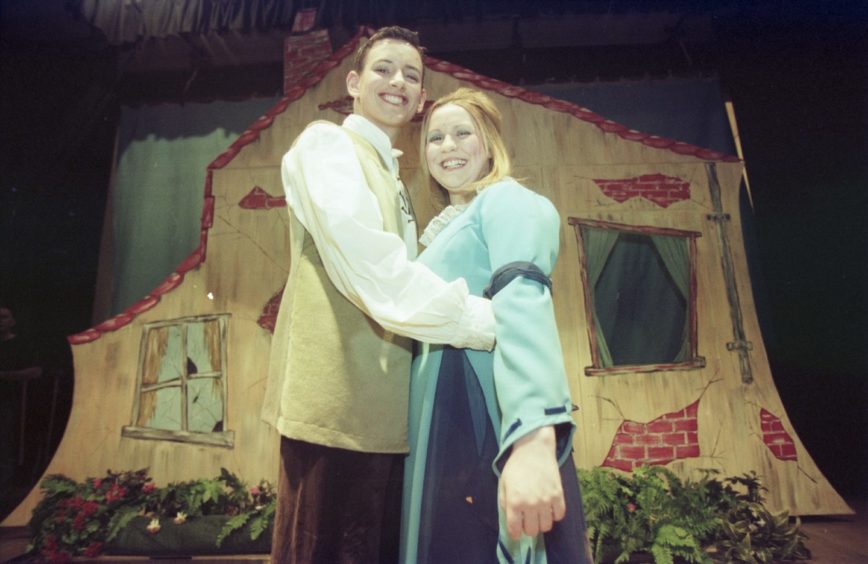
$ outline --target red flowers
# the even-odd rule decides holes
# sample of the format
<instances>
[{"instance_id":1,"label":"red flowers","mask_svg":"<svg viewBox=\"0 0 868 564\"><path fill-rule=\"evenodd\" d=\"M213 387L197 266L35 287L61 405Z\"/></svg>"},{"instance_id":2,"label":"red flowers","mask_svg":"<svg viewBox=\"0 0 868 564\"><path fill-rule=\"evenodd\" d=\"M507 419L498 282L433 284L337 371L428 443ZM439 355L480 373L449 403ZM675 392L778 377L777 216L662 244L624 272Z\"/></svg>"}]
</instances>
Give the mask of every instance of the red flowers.
<instances>
[{"instance_id":1,"label":"red flowers","mask_svg":"<svg viewBox=\"0 0 868 564\"><path fill-rule=\"evenodd\" d=\"M104 543L96 541L86 547L83 553L84 556L93 558L99 556L102 552Z\"/></svg>"},{"instance_id":2,"label":"red flowers","mask_svg":"<svg viewBox=\"0 0 868 564\"><path fill-rule=\"evenodd\" d=\"M157 534L161 527L161 514L177 526L203 515L219 515L234 516L247 512L251 530L261 534L273 520L275 501L273 487L264 479L250 489L235 475L224 469L218 478L197 480L168 485L164 490L154 485L145 468L137 471L111 472L100 478L90 478L77 482L61 475L49 475L41 481L44 496L35 514L33 525L35 532L31 554L42 561L67 562L77 557L95 558L102 554L118 534L119 526L133 526L138 516L146 516L150 521L145 529L152 534ZM234 524L217 538L217 543L244 523Z\"/></svg>"},{"instance_id":3,"label":"red flowers","mask_svg":"<svg viewBox=\"0 0 868 564\"><path fill-rule=\"evenodd\" d=\"M80 532L84 529L85 523L85 517L83 513L80 513L74 518L72 526L75 531Z\"/></svg>"},{"instance_id":4,"label":"red flowers","mask_svg":"<svg viewBox=\"0 0 868 564\"><path fill-rule=\"evenodd\" d=\"M127 494L127 489L116 482L111 485L110 489L106 492L105 497L106 501L110 503L121 499Z\"/></svg>"},{"instance_id":5,"label":"red flowers","mask_svg":"<svg viewBox=\"0 0 868 564\"><path fill-rule=\"evenodd\" d=\"M97 502L93 501L85 501L80 508L82 513L86 518L94 514L98 511L100 506Z\"/></svg>"},{"instance_id":6,"label":"red flowers","mask_svg":"<svg viewBox=\"0 0 868 564\"><path fill-rule=\"evenodd\" d=\"M56 563L67 562L71 562L71 556L67 553L59 549L55 535L49 535L45 537L41 553L44 558L50 562Z\"/></svg>"}]
</instances>

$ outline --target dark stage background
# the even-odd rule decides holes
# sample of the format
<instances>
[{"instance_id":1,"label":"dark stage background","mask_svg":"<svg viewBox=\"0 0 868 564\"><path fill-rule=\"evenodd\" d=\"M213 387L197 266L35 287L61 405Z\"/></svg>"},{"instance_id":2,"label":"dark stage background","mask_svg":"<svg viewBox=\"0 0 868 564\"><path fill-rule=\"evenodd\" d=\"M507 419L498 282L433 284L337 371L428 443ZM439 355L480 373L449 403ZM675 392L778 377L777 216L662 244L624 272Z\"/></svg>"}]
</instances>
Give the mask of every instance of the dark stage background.
<instances>
[{"instance_id":1,"label":"dark stage background","mask_svg":"<svg viewBox=\"0 0 868 564\"><path fill-rule=\"evenodd\" d=\"M868 408L868 299L868 164L868 16L862 2L753 2L657 2L444 2L379 3L390 8L372 12L376 2L325 2L318 24L328 27L334 44L342 44L361 22L377 26L391 22L431 30L431 54L500 80L525 85L675 77L716 79L735 108L755 206L745 211L746 235L756 302L775 382L797 432L823 472L846 499L857 501L868 498ZM156 49L152 66L130 70L129 57L140 45L111 45L103 33L74 15L77 2L0 0L0 292L0 300L14 309L21 332L39 340L48 374L60 382L59 423L49 430L43 410L32 418L34 448L20 490L33 483L48 460L49 449L59 441L72 387L70 353L64 337L92 326L98 261L120 106L280 96L282 74L280 55L237 65L206 63L191 68L160 68ZM530 47L518 36L498 48L468 47L467 34L502 27L502 20L545 24L558 16L589 15L604 19L609 10L652 19L654 8L705 17L711 33L699 38L672 28L667 37L653 44L630 44L629 32L607 44L546 45L540 38ZM43 386L36 389L36 405L46 410L51 390Z\"/></svg>"}]
</instances>

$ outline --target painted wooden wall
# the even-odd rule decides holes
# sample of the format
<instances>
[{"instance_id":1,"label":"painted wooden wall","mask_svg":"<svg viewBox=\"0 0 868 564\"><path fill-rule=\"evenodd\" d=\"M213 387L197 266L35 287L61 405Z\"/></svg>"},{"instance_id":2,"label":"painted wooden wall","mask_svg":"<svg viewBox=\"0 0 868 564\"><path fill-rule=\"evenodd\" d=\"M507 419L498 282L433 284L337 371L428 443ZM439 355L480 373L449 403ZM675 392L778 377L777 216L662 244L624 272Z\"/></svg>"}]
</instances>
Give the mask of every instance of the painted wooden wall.
<instances>
[{"instance_id":1,"label":"painted wooden wall","mask_svg":"<svg viewBox=\"0 0 868 564\"><path fill-rule=\"evenodd\" d=\"M432 99L463 85L488 89L505 116L505 131L518 178L553 201L562 216L561 254L553 277L558 323L579 427L575 440L575 457L578 467L607 466L625 471L642 463L663 463L681 475L697 477L700 469L715 468L726 477L756 470L769 488L769 506L801 514L836 514L852 512L814 463L794 431L774 386L756 316L741 234L738 197L743 164L724 155L629 130L575 106L483 77L431 58L425 81ZM67 431L45 474L61 473L76 479L103 475L104 471L148 468L158 484L216 475L223 466L250 482L276 478L278 437L260 418L275 308L289 269L287 217L279 171L280 159L305 124L318 118L339 122L349 107L344 86L353 42L319 66L209 166L202 223L202 245L160 286L126 312L72 338L76 392ZM585 375L592 361L577 239L570 218L699 232L696 242L697 343L704 367ZM226 334L226 417L222 428L232 436L232 448L126 436L121 431L133 422L143 334L150 323L210 315L228 315ZM434 213L418 169L418 121L400 138L402 174L412 193L422 227ZM744 358L753 381L746 382L738 351L726 347L734 341L733 312L740 317L745 339L752 347ZM23 525L40 497L37 487L2 525ZM739 308L732 310L724 268L730 262ZM721 193L717 207L712 196L708 163L712 163ZM661 193L669 183L681 186L675 197ZM621 190L612 192L607 181L620 181Z\"/></svg>"},{"instance_id":2,"label":"painted wooden wall","mask_svg":"<svg viewBox=\"0 0 868 564\"><path fill-rule=\"evenodd\" d=\"M575 440L575 457L578 467L606 466L627 470L637 464L673 459L666 465L680 475L698 478L702 469L717 469L725 477L756 471L769 488L768 503L773 508L799 514L837 514L853 512L824 477L795 433L773 382L756 314L742 235L738 197L743 165L736 159L631 131L600 119L589 111L487 80L445 63L438 63L443 73L431 72L426 80L432 99L463 85L493 88L492 96L504 115L504 127L517 177L554 202L562 218L561 252L553 278L555 304L568 375L575 403L581 407L576 416L579 427ZM588 376L584 370L592 364L577 239L569 218L699 232L696 242L697 350L706 366L683 370L637 371ZM739 353L726 345L735 341L732 315L740 316L744 339L751 347L745 356L752 382L745 383ZM641 184L656 184L662 190L676 179L688 182L689 197L671 198ZM605 180L633 180L632 197L604 192ZM725 260L730 263L738 307L733 311L726 287ZM716 208L708 179L711 162L719 184L720 202ZM417 204L416 209L431 214L430 208ZM723 222L709 219L723 212ZM424 193L415 195L415 202L423 201ZM418 187L422 180L414 177L413 186Z\"/></svg>"}]
</instances>

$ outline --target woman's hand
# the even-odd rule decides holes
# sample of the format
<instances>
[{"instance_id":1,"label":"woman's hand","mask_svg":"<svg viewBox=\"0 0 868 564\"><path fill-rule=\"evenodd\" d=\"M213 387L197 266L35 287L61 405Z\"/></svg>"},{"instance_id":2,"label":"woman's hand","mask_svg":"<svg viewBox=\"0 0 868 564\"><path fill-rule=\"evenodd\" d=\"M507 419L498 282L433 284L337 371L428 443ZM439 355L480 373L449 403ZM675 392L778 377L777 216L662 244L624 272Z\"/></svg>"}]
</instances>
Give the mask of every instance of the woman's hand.
<instances>
[{"instance_id":1,"label":"woman's hand","mask_svg":"<svg viewBox=\"0 0 868 564\"><path fill-rule=\"evenodd\" d=\"M519 439L515 442L500 478L499 487L499 503L506 515L507 530L512 538L518 539L522 533L531 536L551 530L554 522L563 519L565 512L565 504L562 485L556 455L554 427L550 426L538 429Z\"/></svg>"}]
</instances>

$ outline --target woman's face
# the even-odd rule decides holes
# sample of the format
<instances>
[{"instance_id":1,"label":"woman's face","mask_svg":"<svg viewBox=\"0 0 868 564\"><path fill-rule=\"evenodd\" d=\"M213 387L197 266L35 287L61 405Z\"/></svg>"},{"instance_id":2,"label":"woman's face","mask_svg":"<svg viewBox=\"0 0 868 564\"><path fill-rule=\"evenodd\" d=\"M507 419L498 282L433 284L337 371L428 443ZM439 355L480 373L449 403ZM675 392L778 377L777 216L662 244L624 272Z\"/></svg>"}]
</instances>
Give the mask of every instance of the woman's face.
<instances>
[{"instance_id":1,"label":"woman's face","mask_svg":"<svg viewBox=\"0 0 868 564\"><path fill-rule=\"evenodd\" d=\"M429 119L426 141L426 158L429 171L436 181L448 192L451 204L465 204L470 202L477 193L469 185L485 176L490 170L490 157L484 146L479 130L471 116L464 108L454 104L447 104L436 109Z\"/></svg>"}]
</instances>

